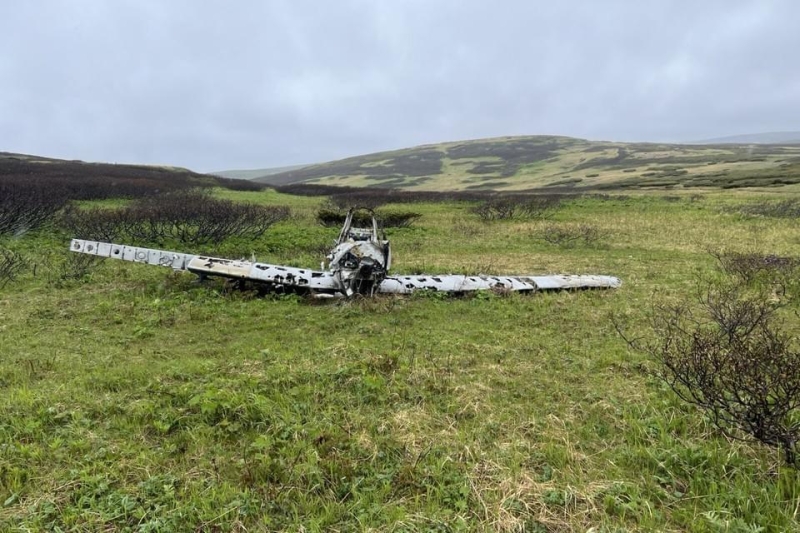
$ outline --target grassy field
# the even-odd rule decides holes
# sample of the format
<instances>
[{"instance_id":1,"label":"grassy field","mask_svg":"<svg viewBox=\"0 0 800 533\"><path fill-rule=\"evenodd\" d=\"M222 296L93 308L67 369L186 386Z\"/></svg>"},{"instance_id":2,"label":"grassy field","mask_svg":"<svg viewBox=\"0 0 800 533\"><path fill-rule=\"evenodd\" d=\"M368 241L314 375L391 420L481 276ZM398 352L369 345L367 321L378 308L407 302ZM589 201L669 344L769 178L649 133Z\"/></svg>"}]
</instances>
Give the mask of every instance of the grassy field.
<instances>
[{"instance_id":1,"label":"grassy field","mask_svg":"<svg viewBox=\"0 0 800 533\"><path fill-rule=\"evenodd\" d=\"M663 192L624 197L570 198L549 222L516 220L482 223L464 203L387 206L423 214L413 227L391 230L397 272L518 273L599 273L619 276L625 284L617 291L443 298L433 295L354 301L313 301L291 296L257 298L153 267L106 261L82 279L61 279L69 235L46 229L0 242L26 255L37 265L0 294L0 531L619 531L774 532L800 529L800 475L782 466L777 450L723 438L699 412L685 405L645 371L652 363L628 349L609 322L618 315L632 335L646 334L646 313L654 299L688 297L698 276L714 267L707 248L727 248L799 256L798 220L737 215L736 205L791 196L783 189L774 193L733 191L667 197ZM315 268L338 229L317 226L313 216L324 199L220 190L222 198L291 206L295 215L253 242L227 241L212 252ZM592 246L559 247L541 239L545 226L596 226L604 237Z\"/></svg>"},{"instance_id":2,"label":"grassy field","mask_svg":"<svg viewBox=\"0 0 800 533\"><path fill-rule=\"evenodd\" d=\"M491 190L514 191L539 188L583 190L598 189L640 189L673 187L691 189L713 187L729 188L777 186L800 183L800 144L776 145L693 145L605 142L553 136L520 136L445 143L359 156L262 177L256 181L279 185L301 182L340 186L399 188L413 190Z\"/></svg>"}]
</instances>

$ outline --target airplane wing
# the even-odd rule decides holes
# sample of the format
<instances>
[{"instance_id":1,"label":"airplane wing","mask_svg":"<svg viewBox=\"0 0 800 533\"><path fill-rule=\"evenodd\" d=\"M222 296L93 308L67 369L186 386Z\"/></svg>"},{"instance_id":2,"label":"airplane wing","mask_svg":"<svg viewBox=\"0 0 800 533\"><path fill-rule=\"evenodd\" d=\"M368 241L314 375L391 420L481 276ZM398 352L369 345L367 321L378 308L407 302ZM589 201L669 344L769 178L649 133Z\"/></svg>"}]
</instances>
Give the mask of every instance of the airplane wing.
<instances>
[{"instance_id":1,"label":"airplane wing","mask_svg":"<svg viewBox=\"0 0 800 533\"><path fill-rule=\"evenodd\" d=\"M242 260L234 260L87 240L73 239L70 246L71 251L102 257L171 268L178 271L187 271L202 276L218 276L236 280L247 280L277 287L289 287L324 294L342 294L342 288L334 273ZM490 289L518 292L595 288L618 288L622 283L617 277L596 275L498 276L436 275L415 275L411 276L388 276L381 281L376 292L386 294L408 294L421 290L427 290L451 293L462 293Z\"/></svg>"},{"instance_id":2,"label":"airplane wing","mask_svg":"<svg viewBox=\"0 0 800 533\"><path fill-rule=\"evenodd\" d=\"M597 275L496 276L436 275L416 275L414 276L392 276L384 279L377 290L381 293L400 294L409 294L418 290L428 290L453 293L461 293L482 290L505 290L515 292L531 292L543 290L555 290L601 288L618 288L622 283L617 277Z\"/></svg>"},{"instance_id":3,"label":"airplane wing","mask_svg":"<svg viewBox=\"0 0 800 533\"><path fill-rule=\"evenodd\" d=\"M157 266L168 267L178 271L187 271L203 276L218 276L238 280L248 280L278 286L288 286L321 292L334 293L339 291L339 284L332 273L292 267L240 260L234 260L181 253L177 252L77 239L73 239L69 249L74 252Z\"/></svg>"}]
</instances>

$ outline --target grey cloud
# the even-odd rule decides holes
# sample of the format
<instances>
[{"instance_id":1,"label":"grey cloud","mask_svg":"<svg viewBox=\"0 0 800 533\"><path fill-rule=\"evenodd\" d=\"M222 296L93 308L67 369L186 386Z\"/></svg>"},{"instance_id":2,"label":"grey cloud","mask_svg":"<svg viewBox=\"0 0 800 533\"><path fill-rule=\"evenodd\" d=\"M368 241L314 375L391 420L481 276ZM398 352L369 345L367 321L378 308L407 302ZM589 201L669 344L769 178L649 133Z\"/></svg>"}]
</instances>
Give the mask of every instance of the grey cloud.
<instances>
[{"instance_id":1,"label":"grey cloud","mask_svg":"<svg viewBox=\"0 0 800 533\"><path fill-rule=\"evenodd\" d=\"M43 0L3 7L0 27L0 149L91 160L178 164L201 170L296 164L430 142L514 134L560 134L602 139L678 141L746 132L800 129L800 32L796 31L800 5L790 0L544 2L519 0L366 1L141 1L124 2Z\"/></svg>"}]
</instances>

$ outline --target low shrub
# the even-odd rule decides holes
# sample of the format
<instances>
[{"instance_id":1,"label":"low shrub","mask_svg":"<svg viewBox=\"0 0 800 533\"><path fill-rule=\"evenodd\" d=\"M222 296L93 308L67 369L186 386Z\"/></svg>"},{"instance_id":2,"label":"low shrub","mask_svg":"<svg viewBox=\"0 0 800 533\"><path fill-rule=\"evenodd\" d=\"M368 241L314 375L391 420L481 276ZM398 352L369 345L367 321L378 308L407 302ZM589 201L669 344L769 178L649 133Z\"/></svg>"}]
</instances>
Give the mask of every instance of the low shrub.
<instances>
[{"instance_id":1,"label":"low shrub","mask_svg":"<svg viewBox=\"0 0 800 533\"><path fill-rule=\"evenodd\" d=\"M739 213L750 216L760 216L774 218L800 218L800 199L788 199L776 202L764 201L750 203L739 206L735 208Z\"/></svg>"},{"instance_id":2,"label":"low shrub","mask_svg":"<svg viewBox=\"0 0 800 533\"><path fill-rule=\"evenodd\" d=\"M8 283L13 282L22 271L26 268L28 263L23 256L16 252L5 248L0 248L0 289L4 288Z\"/></svg>"},{"instance_id":3,"label":"low shrub","mask_svg":"<svg viewBox=\"0 0 800 533\"><path fill-rule=\"evenodd\" d=\"M59 200L62 206L67 200L88 200L114 198L139 198L159 195L166 192L196 188L222 187L237 190L261 190L264 185L246 180L220 178L177 168L139 165L123 165L100 163L87 163L79 161L48 160L44 161L5 156L0 156L0 200L10 192L16 191L18 195L24 192L45 190L52 201Z\"/></svg>"},{"instance_id":4,"label":"low shrub","mask_svg":"<svg viewBox=\"0 0 800 533\"><path fill-rule=\"evenodd\" d=\"M38 228L53 219L58 212L66 203L66 199L61 189L36 180L27 181L4 179L0 179L0 235L19 234Z\"/></svg>"},{"instance_id":5,"label":"low shrub","mask_svg":"<svg viewBox=\"0 0 800 533\"><path fill-rule=\"evenodd\" d=\"M303 196L328 196L330 200L337 208L346 209L353 207L361 207L373 209L389 203L415 203L420 202L435 203L461 201L482 201L495 195L491 191L411 191L388 188L380 188L374 187L366 188L344 187L301 183L274 187L278 192Z\"/></svg>"},{"instance_id":6,"label":"low shrub","mask_svg":"<svg viewBox=\"0 0 800 533\"><path fill-rule=\"evenodd\" d=\"M539 234L544 241L550 244L565 247L569 247L577 245L590 246L597 246L608 234L608 233L592 225L586 224L579 224L577 225L549 225L541 229Z\"/></svg>"},{"instance_id":7,"label":"low shrub","mask_svg":"<svg viewBox=\"0 0 800 533\"><path fill-rule=\"evenodd\" d=\"M656 303L650 315L652 335L649 339L625 339L632 348L649 354L658 366L654 374L669 386L681 399L700 408L721 431L730 437L738 439L745 435L782 451L787 465L800 468L800 426L797 422L800 417L800 349L795 338L781 329L776 312L788 303L786 298L777 297L773 287L751 287L736 278L727 279L708 284L696 300L672 304ZM615 323L619 332L624 336L619 324Z\"/></svg>"},{"instance_id":8,"label":"low shrub","mask_svg":"<svg viewBox=\"0 0 800 533\"><path fill-rule=\"evenodd\" d=\"M379 223L382 228L399 228L411 226L413 222L423 215L413 212L376 212L376 217ZM317 212L316 219L322 225L328 227L339 227L344 224L347 214L347 210L337 209L334 207L324 207ZM371 217L368 212L361 211L357 211L354 215L353 223L357 226L368 227L371 223Z\"/></svg>"},{"instance_id":9,"label":"low shrub","mask_svg":"<svg viewBox=\"0 0 800 533\"><path fill-rule=\"evenodd\" d=\"M709 252L717 261L719 269L724 273L737 279L746 284L750 284L759 281L769 284L779 283L783 284L792 279L800 266L800 259L796 258L755 252L718 251L711 250Z\"/></svg>"},{"instance_id":10,"label":"low shrub","mask_svg":"<svg viewBox=\"0 0 800 533\"><path fill-rule=\"evenodd\" d=\"M515 218L524 219L540 220L550 218L561 205L562 197L557 195L526 195L510 196L506 195L488 199L471 209L482 221L487 222L497 220L506 220Z\"/></svg>"},{"instance_id":11,"label":"low shrub","mask_svg":"<svg viewBox=\"0 0 800 533\"><path fill-rule=\"evenodd\" d=\"M264 234L270 226L289 217L290 209L283 206L265 206L217 199L196 190L189 190L160 195L149 199L137 201L123 209L89 209L69 208L61 219L61 225L76 238L105 241L111 241L122 238L135 242L161 244L170 241L192 244L217 244L231 237L257 238Z\"/></svg>"}]
</instances>

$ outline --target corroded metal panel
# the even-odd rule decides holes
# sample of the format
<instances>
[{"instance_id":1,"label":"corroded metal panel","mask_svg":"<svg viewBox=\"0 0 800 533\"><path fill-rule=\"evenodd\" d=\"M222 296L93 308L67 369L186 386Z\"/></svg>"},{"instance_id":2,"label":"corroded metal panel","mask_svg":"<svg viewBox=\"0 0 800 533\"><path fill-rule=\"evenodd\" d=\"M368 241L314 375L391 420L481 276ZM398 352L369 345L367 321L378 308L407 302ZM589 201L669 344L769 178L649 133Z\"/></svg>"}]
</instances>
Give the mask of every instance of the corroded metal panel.
<instances>
[{"instance_id":1,"label":"corroded metal panel","mask_svg":"<svg viewBox=\"0 0 800 533\"><path fill-rule=\"evenodd\" d=\"M77 239L71 241L70 249L75 252L128 261L168 267L178 270L185 270L188 262L196 256L183 253L108 243Z\"/></svg>"},{"instance_id":2,"label":"corroded metal panel","mask_svg":"<svg viewBox=\"0 0 800 533\"><path fill-rule=\"evenodd\" d=\"M169 267L175 270L187 270L196 274L262 282L273 285L288 286L328 292L336 292L340 290L340 285L333 273L306 269L239 260L234 260L193 255L185 253L75 239L71 241L70 249L75 252L159 266Z\"/></svg>"},{"instance_id":3,"label":"corroded metal panel","mask_svg":"<svg viewBox=\"0 0 800 533\"><path fill-rule=\"evenodd\" d=\"M544 290L598 288L618 288L621 283L619 279L611 276L581 275L523 276L477 276L451 275L431 276L419 275L417 276L395 276L386 278L379 287L378 292L382 293L403 294L408 294L418 290L426 290L459 293L483 290L498 290L518 292L531 292L539 290Z\"/></svg>"},{"instance_id":4,"label":"corroded metal panel","mask_svg":"<svg viewBox=\"0 0 800 533\"><path fill-rule=\"evenodd\" d=\"M317 290L336 291L340 289L340 286L334 275L330 272L318 271L306 269L261 263L254 263L250 272L250 278L256 280L281 285L283 284L300 287L306 287L310 289Z\"/></svg>"},{"instance_id":5,"label":"corroded metal panel","mask_svg":"<svg viewBox=\"0 0 800 533\"><path fill-rule=\"evenodd\" d=\"M195 273L200 273L210 275L218 275L226 277L242 279L247 278L250 272L251 263L246 261L239 261L198 256L192 259L187 266L188 270Z\"/></svg>"},{"instance_id":6,"label":"corroded metal panel","mask_svg":"<svg viewBox=\"0 0 800 533\"><path fill-rule=\"evenodd\" d=\"M416 276L395 276L386 278L379 287L378 292L400 294L408 294L418 290L427 290L457 293L491 289L517 291L536 291L536 285L521 278L504 276L477 276L455 275L418 275Z\"/></svg>"},{"instance_id":7,"label":"corroded metal panel","mask_svg":"<svg viewBox=\"0 0 800 533\"><path fill-rule=\"evenodd\" d=\"M530 276L540 290L556 290L573 289L596 288L617 288L621 286L621 281L617 278L612 276L592 275L551 275L547 276Z\"/></svg>"}]
</instances>

